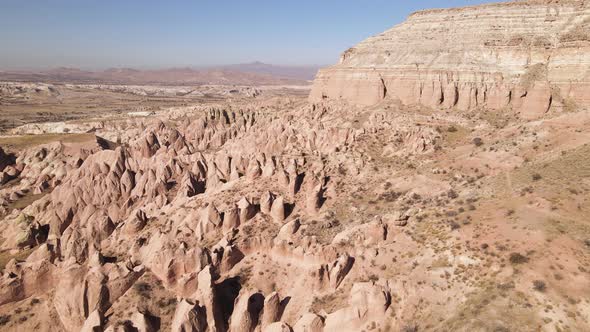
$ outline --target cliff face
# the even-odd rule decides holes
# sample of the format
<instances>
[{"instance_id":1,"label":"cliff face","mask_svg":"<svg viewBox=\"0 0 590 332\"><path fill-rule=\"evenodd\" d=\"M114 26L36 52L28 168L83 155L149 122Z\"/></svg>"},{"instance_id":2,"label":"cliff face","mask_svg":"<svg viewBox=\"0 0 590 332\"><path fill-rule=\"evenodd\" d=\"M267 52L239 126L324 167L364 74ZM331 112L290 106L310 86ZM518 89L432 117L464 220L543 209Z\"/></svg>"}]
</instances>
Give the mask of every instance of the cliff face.
<instances>
[{"instance_id":1,"label":"cliff face","mask_svg":"<svg viewBox=\"0 0 590 332\"><path fill-rule=\"evenodd\" d=\"M420 11L410 16L407 21L379 35L369 38L342 54L339 64L322 70L317 75L310 97L313 102L323 99L344 99L356 104L369 105L377 103L386 98L398 99L405 104L420 104L435 108L456 108L464 110L482 107L493 109L512 109L529 118L538 117L550 109L590 105L590 1L538 1L530 0L453 9Z\"/></svg>"}]
</instances>

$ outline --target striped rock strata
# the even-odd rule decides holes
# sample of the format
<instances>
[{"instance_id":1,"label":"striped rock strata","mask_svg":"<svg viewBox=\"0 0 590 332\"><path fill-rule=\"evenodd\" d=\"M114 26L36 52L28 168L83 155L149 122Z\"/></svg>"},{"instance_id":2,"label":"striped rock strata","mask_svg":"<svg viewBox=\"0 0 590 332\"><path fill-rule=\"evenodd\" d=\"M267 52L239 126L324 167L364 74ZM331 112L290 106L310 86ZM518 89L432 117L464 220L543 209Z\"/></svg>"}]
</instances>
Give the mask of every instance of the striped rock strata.
<instances>
[{"instance_id":1,"label":"striped rock strata","mask_svg":"<svg viewBox=\"0 0 590 332\"><path fill-rule=\"evenodd\" d=\"M412 14L406 21L343 52L339 64L321 70L318 74L310 97L313 102L323 99L344 99L359 105L373 105L387 98L397 99L406 104L419 104L434 108L466 110L483 107L494 110L508 109L520 112L523 117L536 118L548 111L590 105L590 3L582 1L541 1L530 0L461 8L423 11Z\"/></svg>"}]
</instances>

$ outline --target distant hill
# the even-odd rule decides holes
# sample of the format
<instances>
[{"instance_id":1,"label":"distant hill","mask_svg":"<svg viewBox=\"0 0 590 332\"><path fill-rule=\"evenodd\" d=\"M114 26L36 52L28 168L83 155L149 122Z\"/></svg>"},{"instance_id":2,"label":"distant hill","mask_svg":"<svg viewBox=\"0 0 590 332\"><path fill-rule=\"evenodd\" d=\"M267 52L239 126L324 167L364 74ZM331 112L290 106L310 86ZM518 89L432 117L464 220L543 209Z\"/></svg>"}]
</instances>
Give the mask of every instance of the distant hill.
<instances>
[{"instance_id":1,"label":"distant hill","mask_svg":"<svg viewBox=\"0 0 590 332\"><path fill-rule=\"evenodd\" d=\"M260 62L254 62L250 63L231 65L220 67L224 69L248 73L252 73L273 76L273 77L300 80L308 80L310 81L314 79L317 72L321 67L319 66L283 66L267 64Z\"/></svg>"},{"instance_id":2,"label":"distant hill","mask_svg":"<svg viewBox=\"0 0 590 332\"><path fill-rule=\"evenodd\" d=\"M279 66L255 62L246 64L240 64L202 68L174 68L150 70L141 70L129 68L112 68L100 71L88 71L75 68L58 68L46 70L26 70L0 71L0 80L5 81L34 82L69 83L129 84L144 85L199 85L212 84L235 85L274 85L293 84L302 85L311 83L319 67L307 66Z\"/></svg>"}]
</instances>

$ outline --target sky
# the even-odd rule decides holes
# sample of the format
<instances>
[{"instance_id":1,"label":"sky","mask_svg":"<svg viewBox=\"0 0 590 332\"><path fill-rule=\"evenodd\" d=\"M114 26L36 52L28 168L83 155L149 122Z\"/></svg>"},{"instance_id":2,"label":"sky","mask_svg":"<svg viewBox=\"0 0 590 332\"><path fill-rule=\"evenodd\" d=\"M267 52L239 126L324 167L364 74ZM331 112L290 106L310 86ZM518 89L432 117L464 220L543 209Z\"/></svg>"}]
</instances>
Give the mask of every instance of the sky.
<instances>
[{"instance_id":1,"label":"sky","mask_svg":"<svg viewBox=\"0 0 590 332\"><path fill-rule=\"evenodd\" d=\"M171 0L165 1L135 0L0 0L0 69L36 69L58 67L73 67L87 69L102 69L112 67L153 68L176 67L192 67L257 62L285 65L325 65L337 62L341 52L370 36L377 34L403 21L410 13L422 9L471 5L487 2L479 0L226 0Z\"/></svg>"}]
</instances>

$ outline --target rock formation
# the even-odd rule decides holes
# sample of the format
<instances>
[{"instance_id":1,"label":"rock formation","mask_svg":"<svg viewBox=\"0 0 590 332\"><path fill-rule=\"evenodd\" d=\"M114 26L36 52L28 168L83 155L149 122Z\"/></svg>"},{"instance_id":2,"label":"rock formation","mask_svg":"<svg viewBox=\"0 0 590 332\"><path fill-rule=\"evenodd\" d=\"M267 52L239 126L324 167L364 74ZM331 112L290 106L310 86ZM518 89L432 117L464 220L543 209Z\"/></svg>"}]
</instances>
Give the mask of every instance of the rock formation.
<instances>
[{"instance_id":1,"label":"rock formation","mask_svg":"<svg viewBox=\"0 0 590 332\"><path fill-rule=\"evenodd\" d=\"M585 91L587 40L570 33L574 26L586 27L587 2L528 1L422 12L413 15L408 22L345 53L342 63L319 74L312 103L302 94L252 100L221 99L211 103L173 107L151 115L68 121L65 125L84 135L62 133L57 141L43 142L45 136L3 137L0 150L0 331L200 331L204 332L455 331L590 331L587 300L590 296L588 206L590 187L590 111L583 108ZM538 118L535 103L548 103L552 106ZM526 72L542 61L542 75ZM551 34L547 44L534 44L537 37ZM416 104L448 109L441 113ZM355 103L332 99L340 96ZM106 89L107 97L118 90Z\"/></svg>"},{"instance_id":2,"label":"rock formation","mask_svg":"<svg viewBox=\"0 0 590 332\"><path fill-rule=\"evenodd\" d=\"M581 0L552 1L529 0L452 9L421 11L413 14L404 22L345 51L337 65L320 70L314 83L310 100L343 99L362 105L373 105L385 99L398 100L407 105L418 104L433 108L468 110L472 109L511 110L527 118L538 118L550 110L562 111L573 105L590 106L590 23L590 3Z\"/></svg>"}]
</instances>

